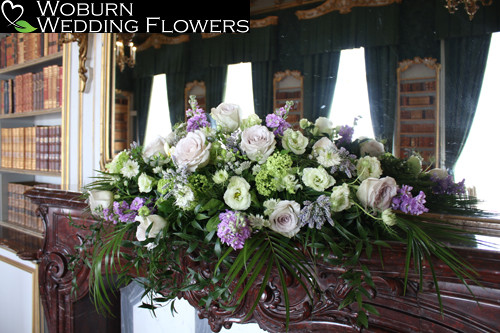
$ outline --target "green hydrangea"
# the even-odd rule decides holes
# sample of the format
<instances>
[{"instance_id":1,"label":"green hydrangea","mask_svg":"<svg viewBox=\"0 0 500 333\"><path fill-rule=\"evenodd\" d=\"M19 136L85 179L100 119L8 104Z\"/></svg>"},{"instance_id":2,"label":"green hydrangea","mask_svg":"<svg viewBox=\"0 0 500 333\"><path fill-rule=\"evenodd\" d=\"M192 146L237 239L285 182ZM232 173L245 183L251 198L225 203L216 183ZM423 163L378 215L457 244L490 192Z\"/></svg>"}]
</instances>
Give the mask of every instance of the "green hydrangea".
<instances>
[{"instance_id":1,"label":"green hydrangea","mask_svg":"<svg viewBox=\"0 0 500 333\"><path fill-rule=\"evenodd\" d=\"M121 170L125 162L129 161L129 156L127 152L123 151L114 157L114 158L110 163L106 164L106 169L107 169L109 173L116 174L120 173Z\"/></svg>"},{"instance_id":2,"label":"green hydrangea","mask_svg":"<svg viewBox=\"0 0 500 333\"><path fill-rule=\"evenodd\" d=\"M168 192L173 188L173 185L171 181L167 179L160 179L158 182L157 186L157 190L160 194L164 195Z\"/></svg>"},{"instance_id":3,"label":"green hydrangea","mask_svg":"<svg viewBox=\"0 0 500 333\"><path fill-rule=\"evenodd\" d=\"M208 179L205 175L199 174L191 174L188 178L189 184L191 185L190 187L199 193L209 193L211 189L213 183L210 181Z\"/></svg>"},{"instance_id":4,"label":"green hydrangea","mask_svg":"<svg viewBox=\"0 0 500 333\"><path fill-rule=\"evenodd\" d=\"M282 180L287 178L289 171L292 167L293 162L290 156L286 154L282 154L277 152L270 156L257 173L255 179L257 190L262 196L268 196L274 192L283 189L284 182Z\"/></svg>"}]
</instances>

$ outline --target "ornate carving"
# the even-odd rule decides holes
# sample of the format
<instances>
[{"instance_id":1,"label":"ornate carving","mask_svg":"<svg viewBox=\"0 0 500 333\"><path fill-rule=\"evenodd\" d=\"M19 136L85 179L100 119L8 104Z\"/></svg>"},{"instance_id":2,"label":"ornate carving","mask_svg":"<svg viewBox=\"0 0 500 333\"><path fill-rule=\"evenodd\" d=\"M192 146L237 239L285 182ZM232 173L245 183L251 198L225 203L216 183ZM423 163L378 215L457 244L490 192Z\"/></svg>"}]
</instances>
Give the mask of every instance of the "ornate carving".
<instances>
[{"instance_id":1,"label":"ornate carving","mask_svg":"<svg viewBox=\"0 0 500 333\"><path fill-rule=\"evenodd\" d=\"M383 6L388 5L394 3L401 3L402 0L327 0L322 4L315 8L307 10L300 10L295 13L300 20L305 19L311 19L319 17L333 11L338 11L342 14L346 14L351 12L352 8L357 7L370 7Z\"/></svg>"},{"instance_id":2,"label":"ornate carving","mask_svg":"<svg viewBox=\"0 0 500 333\"><path fill-rule=\"evenodd\" d=\"M86 87L87 77L87 70L85 64L87 59L88 41L88 33L71 33L69 34L63 34L60 38L59 43L68 43L77 42L79 49L79 71L78 69L80 80L80 92L84 92Z\"/></svg>"},{"instance_id":3,"label":"ornate carving","mask_svg":"<svg viewBox=\"0 0 500 333\"><path fill-rule=\"evenodd\" d=\"M411 65L419 64L423 64L429 68L430 69L434 70L438 70L440 69L440 65L435 58L425 58L415 57L414 59L410 59L404 60L400 62L399 63L398 71L404 71L408 69Z\"/></svg>"},{"instance_id":4,"label":"ornate carving","mask_svg":"<svg viewBox=\"0 0 500 333\"><path fill-rule=\"evenodd\" d=\"M174 45L183 43L189 41L189 35L182 35L171 37L161 34L157 33L153 33L148 37L146 41L137 47L137 51L142 51L147 49L151 47L158 49L163 45Z\"/></svg>"}]
</instances>

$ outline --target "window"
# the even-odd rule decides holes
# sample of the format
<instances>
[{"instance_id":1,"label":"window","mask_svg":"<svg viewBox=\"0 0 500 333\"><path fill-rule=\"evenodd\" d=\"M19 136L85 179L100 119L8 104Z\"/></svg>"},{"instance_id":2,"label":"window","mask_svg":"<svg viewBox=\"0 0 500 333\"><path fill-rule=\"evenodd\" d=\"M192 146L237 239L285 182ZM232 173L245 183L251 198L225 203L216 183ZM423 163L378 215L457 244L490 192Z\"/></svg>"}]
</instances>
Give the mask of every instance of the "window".
<instances>
[{"instance_id":1,"label":"window","mask_svg":"<svg viewBox=\"0 0 500 333\"><path fill-rule=\"evenodd\" d=\"M355 49L342 50L341 53L335 90L329 117L334 126L341 125L353 125L354 118L360 117L357 123L353 137L354 139L362 136L374 138L374 136L371 119L366 78L364 51L363 47Z\"/></svg>"},{"instance_id":2,"label":"window","mask_svg":"<svg viewBox=\"0 0 500 333\"><path fill-rule=\"evenodd\" d=\"M485 201L482 209L498 211L498 190L500 187L500 179L496 171L500 165L500 154L498 153L497 140L494 134L498 132L498 126L500 123L500 112L498 100L498 87L500 87L500 33L494 33L491 40L487 63L480 95L476 112L468 138L463 150L455 167L455 179L458 181L465 179L465 183L467 187L475 187L478 198Z\"/></svg>"},{"instance_id":3,"label":"window","mask_svg":"<svg viewBox=\"0 0 500 333\"><path fill-rule=\"evenodd\" d=\"M236 104L240 106L242 110L242 114L240 115L243 119L254 113L253 93L252 78L251 63L240 63L236 64L228 65L225 91L223 101L229 103ZM206 107L210 108L215 107L218 105L213 105Z\"/></svg>"},{"instance_id":4,"label":"window","mask_svg":"<svg viewBox=\"0 0 500 333\"><path fill-rule=\"evenodd\" d=\"M166 85L166 75L164 74L154 75L150 100L148 117L146 131L143 145L147 145L153 141L159 136L165 137L171 132L171 128Z\"/></svg>"}]
</instances>

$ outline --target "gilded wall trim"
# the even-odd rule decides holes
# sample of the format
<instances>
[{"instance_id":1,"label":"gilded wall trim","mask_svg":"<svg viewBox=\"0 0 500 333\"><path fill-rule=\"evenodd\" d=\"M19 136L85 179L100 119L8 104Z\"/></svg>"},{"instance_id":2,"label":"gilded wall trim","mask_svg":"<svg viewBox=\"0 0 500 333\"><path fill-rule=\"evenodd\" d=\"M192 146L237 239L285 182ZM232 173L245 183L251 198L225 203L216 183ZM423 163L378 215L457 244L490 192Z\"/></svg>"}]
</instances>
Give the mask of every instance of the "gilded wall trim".
<instances>
[{"instance_id":1,"label":"gilded wall trim","mask_svg":"<svg viewBox=\"0 0 500 333\"><path fill-rule=\"evenodd\" d=\"M137 51L142 51L147 49L151 47L158 49L163 45L172 45L184 43L189 41L189 35L182 35L171 37L161 34L157 33L153 33L148 37L146 41L137 47Z\"/></svg>"},{"instance_id":2,"label":"gilded wall trim","mask_svg":"<svg viewBox=\"0 0 500 333\"><path fill-rule=\"evenodd\" d=\"M352 8L357 7L371 7L384 6L389 5L395 3L401 3L403 0L326 0L324 3L315 8L307 10L300 10L296 12L297 17L301 20L306 19L313 19L334 11L338 11L342 14L346 14L351 12Z\"/></svg>"},{"instance_id":3,"label":"gilded wall trim","mask_svg":"<svg viewBox=\"0 0 500 333\"><path fill-rule=\"evenodd\" d=\"M270 16L260 19L250 20L249 24L250 28L250 29L268 27L266 26L277 25L278 23L278 16ZM201 33L203 39L204 38L211 38L219 36L224 35L224 33Z\"/></svg>"}]
</instances>

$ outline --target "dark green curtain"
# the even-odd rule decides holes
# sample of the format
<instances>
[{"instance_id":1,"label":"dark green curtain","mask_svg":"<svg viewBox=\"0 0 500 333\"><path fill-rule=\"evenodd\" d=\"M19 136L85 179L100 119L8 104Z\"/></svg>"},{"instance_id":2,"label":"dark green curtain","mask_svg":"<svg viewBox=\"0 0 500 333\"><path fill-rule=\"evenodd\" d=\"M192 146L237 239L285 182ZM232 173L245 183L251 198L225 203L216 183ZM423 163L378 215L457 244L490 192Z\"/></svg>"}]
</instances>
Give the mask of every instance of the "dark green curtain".
<instances>
[{"instance_id":1,"label":"dark green curtain","mask_svg":"<svg viewBox=\"0 0 500 333\"><path fill-rule=\"evenodd\" d=\"M206 93L207 113L210 113L212 107L216 107L223 102L224 93L225 85L227 74L227 65L222 65L224 66L211 67L207 69L206 80L205 78Z\"/></svg>"},{"instance_id":2,"label":"dark green curtain","mask_svg":"<svg viewBox=\"0 0 500 333\"><path fill-rule=\"evenodd\" d=\"M138 134L138 143L143 144L144 140L148 117L150 97L151 93L153 78L151 75L146 77L136 78L134 84L134 107L137 112Z\"/></svg>"},{"instance_id":3,"label":"dark green curtain","mask_svg":"<svg viewBox=\"0 0 500 333\"><path fill-rule=\"evenodd\" d=\"M268 114L273 112L273 83L274 67L272 61L268 61L264 62L252 62L252 80L254 100L254 106L255 112L262 120Z\"/></svg>"},{"instance_id":4,"label":"dark green curtain","mask_svg":"<svg viewBox=\"0 0 500 333\"><path fill-rule=\"evenodd\" d=\"M304 117L312 121L321 116L328 117L335 88L340 57L340 51L308 55L304 55L304 69L303 73L304 79Z\"/></svg>"},{"instance_id":5,"label":"dark green curtain","mask_svg":"<svg viewBox=\"0 0 500 333\"><path fill-rule=\"evenodd\" d=\"M391 151L393 142L397 93L397 78L398 56L397 47L393 46L378 46L374 47L369 47L365 48L365 61L367 84L370 107L370 111L374 133L377 140L386 140L386 149Z\"/></svg>"},{"instance_id":6,"label":"dark green curtain","mask_svg":"<svg viewBox=\"0 0 500 333\"><path fill-rule=\"evenodd\" d=\"M166 75L166 81L168 101L170 120L172 127L179 122L183 122L185 119L184 115L185 111L184 99L178 96L184 96L185 84L185 73L181 72L179 73L172 73Z\"/></svg>"},{"instance_id":7,"label":"dark green curtain","mask_svg":"<svg viewBox=\"0 0 500 333\"><path fill-rule=\"evenodd\" d=\"M491 35L485 35L483 36L477 36L453 38L445 40L445 126L445 166L450 169L453 169L462 151L467 139L474 118L483 80L488 54L491 37Z\"/></svg>"}]
</instances>

